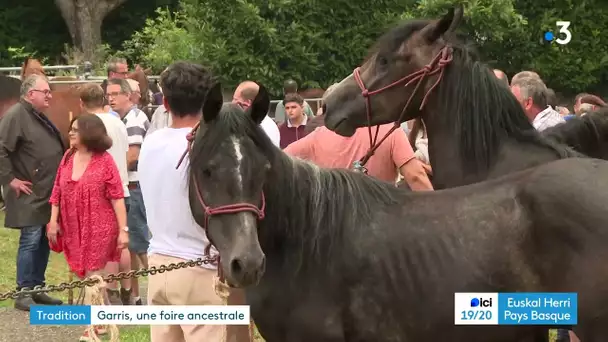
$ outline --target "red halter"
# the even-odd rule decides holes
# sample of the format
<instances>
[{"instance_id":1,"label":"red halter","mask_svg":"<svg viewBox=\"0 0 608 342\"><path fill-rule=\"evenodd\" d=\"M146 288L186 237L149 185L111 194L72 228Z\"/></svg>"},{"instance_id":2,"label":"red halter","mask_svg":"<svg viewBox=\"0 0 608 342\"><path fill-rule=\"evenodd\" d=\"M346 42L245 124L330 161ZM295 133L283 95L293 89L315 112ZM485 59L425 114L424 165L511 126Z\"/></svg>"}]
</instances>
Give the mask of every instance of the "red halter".
<instances>
[{"instance_id":1,"label":"red halter","mask_svg":"<svg viewBox=\"0 0 608 342\"><path fill-rule=\"evenodd\" d=\"M452 53L452 48L446 46L423 68L379 89L371 91L365 87L360 74L360 66L353 71L353 75L359 87L366 102L366 116L367 116L370 145L368 152L359 160L354 163L355 170L367 173L365 165L373 155L382 142L388 138L393 131L400 127L401 122L405 115L406 111L415 95L426 77L439 73L437 80L429 89L426 93L418 110L422 110L426 103L430 94L440 82L442 78L445 66L451 62L453 58ZM379 125L376 126L376 134L372 140L371 114L371 96L392 88L398 86L406 87L415 82L417 82L415 87L404 107L397 121L395 121L394 126L386 133L384 137L377 142L379 129Z\"/></svg>"},{"instance_id":2,"label":"red halter","mask_svg":"<svg viewBox=\"0 0 608 342\"><path fill-rule=\"evenodd\" d=\"M258 207L250 203L236 203L212 207L206 204L203 198L201 188L194 172L192 175L192 179L194 183L196 195L199 203L203 209L205 214L205 218L203 228L210 243L205 250L205 254L209 256L210 248L215 245L208 233L208 226L210 217L225 214L230 214L242 212L253 212L261 221L265 216L265 197L263 191L261 197L261 207ZM181 157L176 167L176 170L181 165L187 153L191 151L192 147L197 131L200 126L200 122L193 127L191 132L187 135L188 147ZM219 265L219 255L217 258L217 262Z\"/></svg>"}]
</instances>

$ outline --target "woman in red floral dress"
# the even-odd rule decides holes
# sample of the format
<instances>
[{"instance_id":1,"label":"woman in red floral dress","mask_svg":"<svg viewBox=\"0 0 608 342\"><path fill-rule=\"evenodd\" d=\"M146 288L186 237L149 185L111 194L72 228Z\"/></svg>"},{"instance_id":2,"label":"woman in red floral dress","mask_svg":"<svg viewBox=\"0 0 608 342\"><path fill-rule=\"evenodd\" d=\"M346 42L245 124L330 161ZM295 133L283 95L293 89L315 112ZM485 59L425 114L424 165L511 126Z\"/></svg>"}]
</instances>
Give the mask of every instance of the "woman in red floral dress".
<instances>
[{"instance_id":1,"label":"woman in red floral dress","mask_svg":"<svg viewBox=\"0 0 608 342\"><path fill-rule=\"evenodd\" d=\"M108 261L119 262L121 249L128 247L128 238L126 222L126 211L122 183L116 164L107 150L112 144L102 120L95 115L84 114L73 120L69 134L71 149L66 152L58 170L50 201L52 208L51 218L46 232L51 243L57 243L57 235L61 238L60 243L71 271L82 278L95 274L101 274ZM104 293L106 301L108 296Z\"/></svg>"}]
</instances>

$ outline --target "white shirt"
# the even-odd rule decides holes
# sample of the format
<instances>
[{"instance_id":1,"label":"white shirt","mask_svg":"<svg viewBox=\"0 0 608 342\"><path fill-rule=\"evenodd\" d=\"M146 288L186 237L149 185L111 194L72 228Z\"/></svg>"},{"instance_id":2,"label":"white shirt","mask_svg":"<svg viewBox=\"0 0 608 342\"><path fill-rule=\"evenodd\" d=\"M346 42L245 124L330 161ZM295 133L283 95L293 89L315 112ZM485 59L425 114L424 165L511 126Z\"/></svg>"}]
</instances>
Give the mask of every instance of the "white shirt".
<instances>
[{"instance_id":1,"label":"white shirt","mask_svg":"<svg viewBox=\"0 0 608 342\"><path fill-rule=\"evenodd\" d=\"M155 111L152 116L151 124L147 132L147 136L148 135L160 129L171 126L172 122L171 116L164 106L165 105L160 105Z\"/></svg>"},{"instance_id":2,"label":"white shirt","mask_svg":"<svg viewBox=\"0 0 608 342\"><path fill-rule=\"evenodd\" d=\"M149 120L146 114L142 111L135 107L133 107L124 117L122 120L126 126L128 137L128 141L129 145L142 145L145 136L149 128L150 124ZM136 171L128 171L128 178L130 182L138 182L138 174L139 166L138 164Z\"/></svg>"},{"instance_id":3,"label":"white shirt","mask_svg":"<svg viewBox=\"0 0 608 342\"><path fill-rule=\"evenodd\" d=\"M205 248L209 243L204 230L195 222L190 206L188 194L188 172L189 158L185 157L178 170L176 167L179 160L188 145L186 137L192 128L162 128L146 138L141 149L139 159L139 180L146 212L148 225L152 236L149 243L148 254L155 253L189 260L204 257ZM204 265L203 267L215 269L214 265ZM210 253L217 254L216 250L212 248Z\"/></svg>"},{"instance_id":4,"label":"white shirt","mask_svg":"<svg viewBox=\"0 0 608 342\"><path fill-rule=\"evenodd\" d=\"M127 154L129 147L127 131L125 124L116 116L114 114L107 112L109 113L95 113L103 122L106 128L108 136L112 139L112 145L108 151L108 152L113 158L117 166L123 186L125 197L129 197L128 182L129 184L127 162Z\"/></svg>"},{"instance_id":5,"label":"white shirt","mask_svg":"<svg viewBox=\"0 0 608 342\"><path fill-rule=\"evenodd\" d=\"M532 123L533 127L538 131L542 131L548 128L564 122L565 122L564 118L556 111L549 105L545 110L537 114Z\"/></svg>"},{"instance_id":6,"label":"white shirt","mask_svg":"<svg viewBox=\"0 0 608 342\"><path fill-rule=\"evenodd\" d=\"M276 123L267 115L265 117L260 124L260 126L273 143L278 147L280 147L280 132L278 127Z\"/></svg>"}]
</instances>

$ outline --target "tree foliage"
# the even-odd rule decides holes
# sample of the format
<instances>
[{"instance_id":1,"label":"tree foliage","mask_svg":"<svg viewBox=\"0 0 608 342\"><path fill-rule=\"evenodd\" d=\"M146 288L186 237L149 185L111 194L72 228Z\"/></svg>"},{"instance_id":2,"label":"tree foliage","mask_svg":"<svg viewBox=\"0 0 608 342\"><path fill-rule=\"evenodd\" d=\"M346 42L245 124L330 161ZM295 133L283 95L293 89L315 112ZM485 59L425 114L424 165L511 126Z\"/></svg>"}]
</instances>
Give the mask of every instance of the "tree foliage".
<instances>
[{"instance_id":1,"label":"tree foliage","mask_svg":"<svg viewBox=\"0 0 608 342\"><path fill-rule=\"evenodd\" d=\"M326 87L348 75L364 58L368 49L379 36L400 19L415 18L438 18L456 3L464 3L466 19L461 29L477 47L482 58L494 67L503 70L510 76L522 70L536 70L554 90L570 95L584 91L608 95L608 38L605 34L604 23L608 18L608 2L600 0L377 0L372 3L362 0L212 0L129 0L103 20L103 37L105 43L134 62L143 63L159 72L171 62L181 59L196 61L210 67L221 77L226 86L233 86L243 79L253 79L265 83L278 96L284 78L294 78L304 87ZM65 45L72 43L65 23L53 1L43 0L20 1L7 0L0 14L0 65L11 66L20 65L25 56L35 56L53 65L69 62L63 56ZM557 20L571 21L572 40L567 46L542 41L544 32L551 31L558 35Z\"/></svg>"},{"instance_id":2,"label":"tree foliage","mask_svg":"<svg viewBox=\"0 0 608 342\"><path fill-rule=\"evenodd\" d=\"M603 23L608 17L608 9L597 0L542 0L534 2L523 0L424 0L415 1L377 0L371 7L367 0L339 0L324 2L313 0L182 0L179 12L160 11L159 17L147 21L146 25L125 46L126 54L145 63L158 71L175 59L193 60L207 65L223 77L226 84L232 86L244 79L254 79L269 85L275 94L279 93L281 83L286 78L294 78L304 85L325 87L349 74L362 60L375 39L399 19L418 18L436 18L446 13L447 9L457 3L464 3L466 18L461 30L468 35L485 61L511 75L526 69L536 70L556 90L571 94L585 90L598 89L607 83L608 37L601 34ZM550 29L557 34L556 20L571 21L572 41L567 46L543 42L543 33Z\"/></svg>"},{"instance_id":3,"label":"tree foliage","mask_svg":"<svg viewBox=\"0 0 608 342\"><path fill-rule=\"evenodd\" d=\"M608 36L602 34L604 23L608 18L608 3L598 0L545 0L539 1L517 0L470 0L465 2L465 10L466 20L463 29L475 42L482 57L496 68L501 69L511 76L522 70L536 70L550 87L570 95L584 91L602 91L608 82ZM437 17L454 4L463 2L455 0L423 0L404 16L417 17ZM544 32L551 31L558 35L557 21L571 21L572 41L566 45L544 42Z\"/></svg>"},{"instance_id":4,"label":"tree foliage","mask_svg":"<svg viewBox=\"0 0 608 342\"><path fill-rule=\"evenodd\" d=\"M66 45L72 45L71 38L66 24L54 2L49 0L32 0L28 1L4 0L0 14L0 66L19 66L27 56L43 59L50 64L63 64L69 62L64 56ZM134 32L142 28L146 18L154 16L157 7L162 6L175 9L177 5L177 0L129 0L103 19L103 40L115 49L121 47L123 42L131 37Z\"/></svg>"},{"instance_id":5,"label":"tree foliage","mask_svg":"<svg viewBox=\"0 0 608 342\"><path fill-rule=\"evenodd\" d=\"M229 0L207 1L183 0L179 12L172 14L165 10L160 10L158 18L149 20L144 29L135 34L132 40L125 44L125 53L158 71L174 60L185 59L199 62L212 68L222 79L227 86L234 86L241 80L254 79L267 85L275 94L279 94L282 82L287 78L293 78L299 81L301 86L325 87L349 74L362 60L369 46L407 7L407 2L394 0L375 0L373 11L365 1L337 0L330 2L321 2L314 0Z\"/></svg>"}]
</instances>

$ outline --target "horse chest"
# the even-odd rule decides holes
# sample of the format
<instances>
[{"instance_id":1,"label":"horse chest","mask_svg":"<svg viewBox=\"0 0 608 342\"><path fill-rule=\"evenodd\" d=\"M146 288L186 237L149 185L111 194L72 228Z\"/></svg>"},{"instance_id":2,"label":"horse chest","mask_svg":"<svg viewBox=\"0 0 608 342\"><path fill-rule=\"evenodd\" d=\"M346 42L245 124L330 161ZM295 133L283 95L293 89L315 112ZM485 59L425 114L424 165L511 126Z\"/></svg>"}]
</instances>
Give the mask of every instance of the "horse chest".
<instances>
[{"instance_id":1,"label":"horse chest","mask_svg":"<svg viewBox=\"0 0 608 342\"><path fill-rule=\"evenodd\" d=\"M345 340L340 306L324 291L320 289L312 289L304 285L300 288L286 286L282 288L274 286L265 286L263 282L254 288L247 290L247 302L251 308L251 314L259 331L267 342L302 341L336 342Z\"/></svg>"}]
</instances>

